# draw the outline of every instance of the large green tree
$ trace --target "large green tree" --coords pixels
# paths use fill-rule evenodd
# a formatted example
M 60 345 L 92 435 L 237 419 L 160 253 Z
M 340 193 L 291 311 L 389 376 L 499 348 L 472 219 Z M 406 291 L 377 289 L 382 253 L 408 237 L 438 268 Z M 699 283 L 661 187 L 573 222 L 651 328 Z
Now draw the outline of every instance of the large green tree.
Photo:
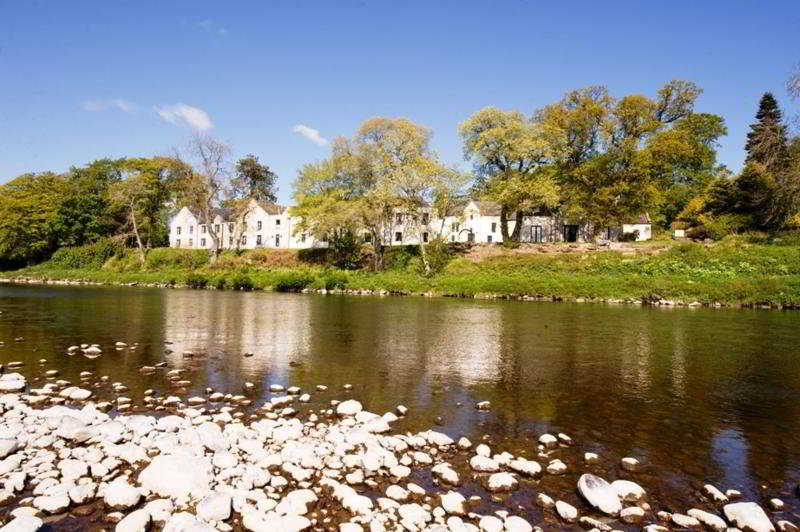
M 276 182 L 278 176 L 270 169 L 268 165 L 260 163 L 257 156 L 251 154 L 237 161 L 231 183 L 234 197 L 245 197 L 254 199 L 258 201 L 264 201 L 275 202 L 277 199 L 277 187 Z
M 13 179 L 0 187 L 0 266 L 7 268 L 22 266 L 46 259 L 58 244 L 54 226 L 59 214 L 59 207 L 65 195 L 69 189 L 69 185 L 63 177 L 54 173 L 46 172 L 38 174 L 26 174 Z

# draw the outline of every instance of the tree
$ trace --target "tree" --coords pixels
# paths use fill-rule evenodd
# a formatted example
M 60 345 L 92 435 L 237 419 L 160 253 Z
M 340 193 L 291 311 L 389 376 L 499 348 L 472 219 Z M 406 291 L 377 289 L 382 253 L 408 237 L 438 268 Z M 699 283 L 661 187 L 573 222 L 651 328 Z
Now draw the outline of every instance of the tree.
M 163 212 L 166 204 L 171 196 L 174 183 L 188 175 L 190 170 L 177 159 L 166 157 L 154 157 L 152 158 L 138 158 L 126 160 L 123 166 L 125 178 L 111 185 L 109 193 L 112 203 L 125 211 L 127 220 L 122 237 L 132 235 L 136 243 L 141 263 L 145 262 L 147 252 L 154 243 L 158 243 L 166 233 Z
M 459 129 L 464 142 L 465 157 L 474 161 L 480 181 L 480 188 L 486 196 L 500 204 L 500 225 L 503 241 L 519 241 L 524 211 L 555 206 L 558 202 L 558 189 L 550 173 L 537 171 L 550 159 L 550 147 L 542 131 L 533 121 L 517 111 L 505 111 L 492 107 L 486 107 L 461 124 Z M 509 234 L 508 217 L 515 212 L 516 222 L 513 233 Z
M 57 246 L 57 239 L 54 230 L 54 223 L 58 215 L 59 206 L 69 187 L 64 177 L 54 173 L 47 172 L 38 174 L 24 174 L 0 186 L 0 267 L 6 268 L 27 265 L 47 258 Z
M 296 205 L 291 213 L 302 218 L 295 231 L 309 232 L 322 239 L 338 232 L 367 233 L 375 251 L 373 266 L 377 270 L 383 266 L 384 244 L 389 238 L 395 214 L 399 212 L 410 230 L 418 233 L 423 215 L 434 195 L 440 177 L 448 173 L 429 147 L 431 131 L 405 118 L 379 118 L 366 120 L 352 139 L 338 138 L 333 141 L 331 158 L 303 167 L 293 185 Z M 425 253 L 423 241 L 421 251 Z
M 72 167 L 65 177 L 68 187 L 59 205 L 57 215 L 53 222 L 53 229 L 59 246 L 78 246 L 93 242 L 116 232 L 124 218 L 111 204 L 108 195 L 109 187 L 121 179 L 125 159 L 99 159 L 84 167 Z
M 774 97 L 771 93 L 767 92 L 762 96 L 756 116 L 757 121 L 750 126 L 745 147 L 747 154 L 746 163 L 756 162 L 763 165 L 771 172 L 779 173 L 788 166 L 788 138 L 787 127 L 783 121 L 782 114 Z
M 221 204 L 228 181 L 229 173 L 228 161 L 231 151 L 230 147 L 206 134 L 196 132 L 186 149 L 187 155 L 193 171 L 185 173 L 180 183 L 181 202 L 199 214 L 201 223 L 206 225 L 206 230 L 211 240 L 211 247 L 209 256 L 210 264 L 216 264 L 220 250 L 220 235 L 218 235 L 213 222 L 218 208 Z
M 234 197 L 246 197 L 254 199 L 258 201 L 266 201 L 273 202 L 277 201 L 277 191 L 276 187 L 277 175 L 266 165 L 259 163 L 258 157 L 251 154 L 237 161 L 235 168 L 235 174 L 231 181 Z

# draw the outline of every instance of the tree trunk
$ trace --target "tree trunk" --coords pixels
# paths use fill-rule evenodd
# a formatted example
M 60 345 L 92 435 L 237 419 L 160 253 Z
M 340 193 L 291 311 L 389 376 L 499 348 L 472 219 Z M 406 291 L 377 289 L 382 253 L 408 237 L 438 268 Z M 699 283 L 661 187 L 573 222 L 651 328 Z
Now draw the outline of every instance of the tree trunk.
M 502 205 L 500 213 L 500 221 L 501 235 L 504 243 L 509 241 L 508 222 L 508 215 L 506 207 Z
M 521 233 L 523 222 L 523 214 L 521 211 L 517 211 L 515 217 L 515 226 L 513 231 L 511 235 L 511 241 L 520 242 Z
M 425 275 L 427 276 L 431 274 L 431 269 L 429 261 L 427 256 L 426 247 L 425 243 L 420 238 L 420 250 L 423 263 L 425 270 Z
M 137 243 L 139 253 L 140 261 L 143 265 L 145 262 L 145 255 L 144 248 L 138 228 L 134 207 L 134 206 L 131 202 L 130 206 L 131 212 L 131 219 L 134 233 Z

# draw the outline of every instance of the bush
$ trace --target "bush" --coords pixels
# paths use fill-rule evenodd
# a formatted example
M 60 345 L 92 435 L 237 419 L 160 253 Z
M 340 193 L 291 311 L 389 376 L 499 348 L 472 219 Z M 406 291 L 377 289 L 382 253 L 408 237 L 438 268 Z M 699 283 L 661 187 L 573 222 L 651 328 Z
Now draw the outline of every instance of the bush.
M 310 274 L 303 272 L 284 272 L 279 275 L 275 282 L 274 289 L 278 292 L 299 292 L 314 282 L 314 278 Z
M 419 250 L 418 246 L 392 246 L 386 248 L 384 259 L 384 268 L 388 270 L 407 270 L 413 259 L 419 255 Z
M 233 290 L 250 291 L 254 289 L 254 284 L 251 278 L 244 274 L 236 274 L 231 281 L 231 287 Z
M 319 280 L 318 284 L 321 284 L 326 290 L 341 289 L 345 289 L 349 281 L 346 273 L 339 271 L 331 270 L 323 273 Z
M 192 273 L 187 278 L 186 283 L 189 288 L 198 289 L 205 289 L 209 282 L 208 278 L 203 275 Z
M 54 266 L 66 269 L 100 269 L 108 259 L 117 256 L 121 256 L 124 252 L 123 246 L 118 242 L 111 239 L 101 239 L 94 243 L 76 247 L 68 247 L 57 250 L 52 256 L 49 263 Z
M 147 255 L 146 260 L 146 267 L 152 270 L 156 270 L 169 268 L 194 269 L 200 268 L 208 264 L 209 258 L 208 251 L 203 249 L 156 248 L 151 250 Z
M 635 230 L 631 232 L 624 232 L 619 235 L 618 240 L 620 242 L 634 242 L 638 240 L 639 234 L 639 230 Z
M 334 234 L 328 241 L 329 247 L 329 258 L 333 266 L 346 270 L 353 270 L 361 268 L 361 243 L 359 238 L 351 231 L 343 231 Z
M 221 290 L 225 289 L 226 287 L 227 280 L 224 276 L 220 276 L 213 280 L 213 285 L 216 289 Z

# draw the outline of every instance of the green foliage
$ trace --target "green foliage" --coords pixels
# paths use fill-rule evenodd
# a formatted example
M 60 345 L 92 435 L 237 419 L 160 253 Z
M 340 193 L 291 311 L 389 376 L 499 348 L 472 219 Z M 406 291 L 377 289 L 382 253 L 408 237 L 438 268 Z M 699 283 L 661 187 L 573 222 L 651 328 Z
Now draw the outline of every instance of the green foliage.
M 346 270 L 352 270 L 359 269 L 362 264 L 362 257 L 361 253 L 362 245 L 360 241 L 353 231 L 336 231 L 328 238 L 328 257 L 330 261 L 335 267 Z
M 454 254 L 447 241 L 442 238 L 436 238 L 427 244 L 425 249 L 430 270 L 426 275 L 431 276 L 441 272 L 453 258 Z
M 266 165 L 260 163 L 257 156 L 251 154 L 237 161 L 235 168 L 235 175 L 232 181 L 232 185 L 235 191 L 237 197 L 245 197 L 254 199 L 258 201 L 264 201 L 273 202 L 277 201 L 277 190 L 276 183 L 278 176 Z
M 230 281 L 230 285 L 233 290 L 242 291 L 250 291 L 254 289 L 254 284 L 252 279 L 248 275 L 241 273 L 234 276 Z
M 188 276 L 186 280 L 186 284 L 189 288 L 198 289 L 205 289 L 209 283 L 209 279 L 205 275 L 193 273 Z
M 64 247 L 59 249 L 53 254 L 48 263 L 54 267 L 68 269 L 101 269 L 107 260 L 113 257 L 122 255 L 123 251 L 122 245 L 117 241 L 105 238 L 97 241 L 91 244 L 75 247 Z
M 420 252 L 418 246 L 391 246 L 386 250 L 384 262 L 385 268 L 389 270 L 404 270 L 408 269 L 413 260 L 418 258 Z
M 175 268 L 188 269 L 198 269 L 205 265 L 208 261 L 208 251 L 200 249 L 158 248 L 157 248 L 150 251 L 147 255 L 145 267 L 150 270 L 171 269 Z
M 289 272 L 281 272 L 276 278 L 274 282 L 274 289 L 278 292 L 299 292 L 310 285 L 315 282 L 314 276 L 304 271 L 291 271 Z

